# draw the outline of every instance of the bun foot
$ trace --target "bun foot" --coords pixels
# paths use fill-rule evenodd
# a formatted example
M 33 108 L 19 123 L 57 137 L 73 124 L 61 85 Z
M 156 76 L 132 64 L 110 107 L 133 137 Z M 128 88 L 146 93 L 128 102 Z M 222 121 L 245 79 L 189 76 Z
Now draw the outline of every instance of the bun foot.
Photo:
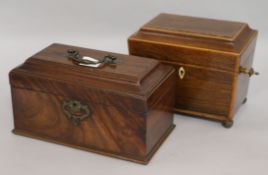
M 222 122 L 223 127 L 227 128 L 231 128 L 233 125 L 233 121 L 231 120 L 227 120 Z
M 245 98 L 242 103 L 243 104 L 245 104 L 247 102 L 247 98 Z

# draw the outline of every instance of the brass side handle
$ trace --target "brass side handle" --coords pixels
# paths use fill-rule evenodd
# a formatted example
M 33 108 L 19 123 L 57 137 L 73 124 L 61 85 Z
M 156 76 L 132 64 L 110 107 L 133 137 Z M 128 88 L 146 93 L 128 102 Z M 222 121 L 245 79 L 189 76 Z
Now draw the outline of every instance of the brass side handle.
M 259 72 L 257 72 L 252 68 L 249 69 L 244 67 L 240 66 L 239 71 L 239 73 L 246 74 L 250 77 L 254 75 L 259 75 Z
M 81 102 L 74 100 L 70 100 L 68 101 L 63 101 L 62 104 L 62 108 L 64 113 L 69 120 L 75 125 L 80 125 L 81 121 L 87 119 L 85 118 L 89 118 L 91 116 L 91 112 L 88 106 L 87 105 L 83 105 Z
M 186 75 L 186 71 L 184 67 L 180 67 L 177 71 L 178 76 L 181 80 L 184 79 L 185 75 Z

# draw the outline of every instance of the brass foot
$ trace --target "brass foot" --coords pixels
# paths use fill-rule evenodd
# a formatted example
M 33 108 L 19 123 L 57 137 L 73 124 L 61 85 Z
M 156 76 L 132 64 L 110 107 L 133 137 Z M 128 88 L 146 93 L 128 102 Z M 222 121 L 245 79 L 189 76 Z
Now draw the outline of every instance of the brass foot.
M 245 98 L 242 103 L 243 104 L 245 104 L 247 102 L 247 98 Z
M 226 120 L 222 122 L 223 127 L 227 128 L 231 128 L 233 125 L 233 121 L 231 120 Z

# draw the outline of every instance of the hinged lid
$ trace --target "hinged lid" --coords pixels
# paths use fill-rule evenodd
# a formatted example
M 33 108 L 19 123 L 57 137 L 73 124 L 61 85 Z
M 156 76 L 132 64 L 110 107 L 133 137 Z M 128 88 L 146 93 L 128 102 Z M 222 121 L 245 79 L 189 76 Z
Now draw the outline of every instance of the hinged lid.
M 64 82 L 65 85 L 72 84 L 82 87 L 100 89 L 109 92 L 113 92 L 133 96 L 143 99 L 149 97 L 152 93 L 167 76 L 173 71 L 171 67 L 160 64 L 159 61 L 151 59 L 146 59 L 139 57 L 106 52 L 72 46 L 59 44 L 53 44 L 31 57 L 25 63 L 19 67 L 10 72 L 10 79 L 11 85 L 18 86 L 22 88 L 34 88 L 34 86 L 28 87 L 26 83 L 16 83 L 16 76 L 29 76 L 44 79 L 49 79 L 53 81 Z M 69 49 L 78 50 L 81 55 L 99 59 L 109 55 L 116 57 L 118 61 L 118 65 L 104 65 L 103 67 L 95 68 L 79 66 L 67 57 L 67 50 Z
M 250 39 L 255 32 L 255 31 L 250 29 L 248 25 L 244 23 L 234 22 L 219 20 L 208 19 L 184 16 L 167 14 L 161 14 L 143 26 L 137 34 L 132 37 L 132 39 L 147 39 L 151 41 L 169 43 L 175 45 L 179 45 L 210 49 L 228 52 L 240 53 L 247 44 Z

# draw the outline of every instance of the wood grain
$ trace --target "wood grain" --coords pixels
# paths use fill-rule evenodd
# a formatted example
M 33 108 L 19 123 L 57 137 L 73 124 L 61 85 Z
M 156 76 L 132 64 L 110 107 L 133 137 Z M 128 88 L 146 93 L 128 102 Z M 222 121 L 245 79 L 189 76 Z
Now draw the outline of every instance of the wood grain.
M 174 101 L 175 71 L 171 66 L 163 65 L 154 60 L 147 60 L 137 57 L 130 59 L 126 56 L 122 55 L 117 55 L 122 62 L 120 66 L 112 68 L 104 67 L 99 70 L 93 70 L 93 68 L 88 68 L 88 72 L 84 67 L 80 67 L 70 62 L 64 54 L 58 54 L 65 51 L 72 46 L 54 44 L 30 58 L 22 65 L 16 68 L 10 72 L 10 78 L 14 115 L 15 133 L 54 142 L 132 161 L 146 164 L 151 158 L 158 148 L 174 127 L 172 109 L 174 105 Z M 87 106 L 91 112 L 91 116 L 83 121 L 77 126 L 73 124 L 63 111 L 62 105 L 64 101 L 69 101 L 76 100 Z M 82 48 L 85 54 L 96 55 L 104 55 L 108 53 L 89 49 L 89 50 Z M 127 73 L 124 64 L 130 70 Z M 55 60 L 53 60 L 53 54 L 55 54 Z
M 199 18 L 168 14 L 160 14 L 140 28 L 139 31 L 130 36 L 128 40 L 129 52 L 132 55 L 156 59 L 161 61 L 166 64 L 174 66 L 178 72 L 180 67 L 184 68 L 186 73 L 184 78 L 180 79 L 177 75 L 176 82 L 176 101 L 174 111 L 185 114 L 221 121 L 231 121 L 243 101 L 246 97 L 249 83 L 249 76 L 240 74 L 239 69 L 240 65 L 247 68 L 252 68 L 254 50 L 256 43 L 257 31 L 252 29 L 245 23 Z

